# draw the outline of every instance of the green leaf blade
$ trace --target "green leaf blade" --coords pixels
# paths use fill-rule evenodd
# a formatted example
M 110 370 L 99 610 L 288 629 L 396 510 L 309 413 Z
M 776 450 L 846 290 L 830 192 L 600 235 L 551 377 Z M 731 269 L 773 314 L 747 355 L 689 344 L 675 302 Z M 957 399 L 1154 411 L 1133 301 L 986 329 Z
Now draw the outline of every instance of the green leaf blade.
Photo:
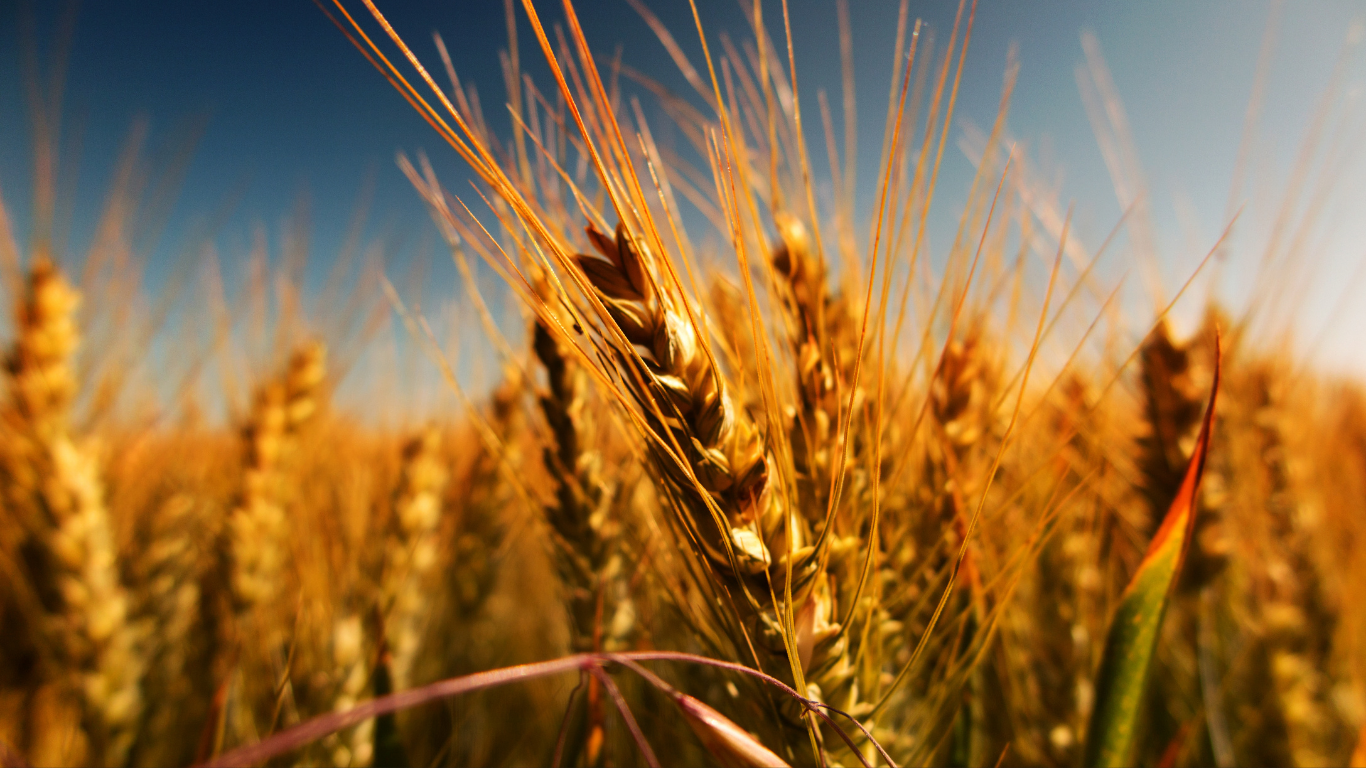
M 1209 446 L 1220 377 L 1220 356 L 1217 343 L 1213 386 L 1200 433 L 1182 484 L 1161 526 L 1153 538 L 1142 562 L 1124 592 L 1110 625 L 1097 681 L 1097 698 L 1087 733 L 1084 766 L 1122 767 L 1133 764 L 1133 750 L 1141 708 L 1164 614 L 1184 561 L 1194 529 L 1197 492 Z

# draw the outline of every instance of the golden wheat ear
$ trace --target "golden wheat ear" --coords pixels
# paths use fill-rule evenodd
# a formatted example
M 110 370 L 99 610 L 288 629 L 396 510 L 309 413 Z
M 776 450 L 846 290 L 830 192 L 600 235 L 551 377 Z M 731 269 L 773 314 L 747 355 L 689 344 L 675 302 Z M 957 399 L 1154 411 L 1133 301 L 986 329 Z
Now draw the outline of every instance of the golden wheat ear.
M 71 361 L 81 341 L 74 313 L 81 299 L 52 260 L 40 255 L 33 263 L 16 317 L 19 335 L 4 364 L 10 397 L 0 416 L 7 429 L 0 438 L 0 497 L 3 501 L 0 524 L 20 533 L 16 548 L 24 577 L 36 600 L 23 631 L 35 647 L 45 681 L 78 710 L 79 736 L 85 743 L 84 759 L 94 764 L 117 765 L 124 763 L 135 739 L 143 707 L 141 680 L 146 664 L 144 629 L 132 620 L 132 602 L 123 583 L 104 484 L 102 451 L 96 441 L 75 439 L 69 428 L 71 407 L 78 390 Z M 29 727 L 41 730 L 49 724 L 32 722 Z
M 406 441 L 402 448 L 401 478 L 394 495 L 392 524 L 385 544 L 383 568 L 379 586 L 384 637 L 392 651 L 389 668 L 394 689 L 402 690 L 410 686 L 412 668 L 419 651 L 427 614 L 425 594 L 430 587 L 429 580 L 438 559 L 437 533 L 442 519 L 442 497 L 448 478 L 448 472 L 440 456 L 441 434 L 434 426 L 428 426 Z

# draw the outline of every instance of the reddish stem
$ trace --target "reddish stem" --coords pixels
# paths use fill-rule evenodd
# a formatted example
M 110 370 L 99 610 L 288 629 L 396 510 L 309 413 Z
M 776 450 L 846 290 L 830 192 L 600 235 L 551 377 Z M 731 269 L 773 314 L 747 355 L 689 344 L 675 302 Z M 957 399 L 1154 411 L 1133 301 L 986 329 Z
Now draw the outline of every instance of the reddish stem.
M 687 653 L 666 651 L 577 654 L 558 659 L 497 669 L 446 680 L 377 698 L 344 711 L 325 714 L 273 735 L 255 744 L 227 752 L 202 765 L 206 768 L 222 768 L 260 764 L 275 756 L 297 749 L 322 737 L 378 716 L 417 706 L 431 701 L 507 684 L 576 671 L 585 672 L 602 681 L 621 711 L 647 762 L 657 764 L 624 701 L 602 668 L 604 663 L 616 662 L 634 668 L 637 661 L 669 661 L 701 664 L 757 677 L 803 703 L 806 708 L 834 726 L 825 712 L 835 713 L 852 721 L 877 749 L 889 766 L 895 764 L 884 749 L 855 718 L 833 707 L 808 699 L 777 678 L 746 666 Z

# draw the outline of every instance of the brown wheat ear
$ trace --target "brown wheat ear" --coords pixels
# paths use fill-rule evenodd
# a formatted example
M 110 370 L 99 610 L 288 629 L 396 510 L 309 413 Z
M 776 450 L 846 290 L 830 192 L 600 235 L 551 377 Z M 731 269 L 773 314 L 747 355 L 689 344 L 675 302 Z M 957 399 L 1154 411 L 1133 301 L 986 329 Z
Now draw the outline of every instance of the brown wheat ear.
M 579 255 L 577 262 L 597 293 L 617 331 L 633 349 L 617 350 L 624 377 L 651 433 L 652 454 L 686 515 L 683 521 L 717 571 L 741 579 L 766 573 L 777 563 L 772 553 L 809 555 L 799 541 L 788 541 L 800 529 L 791 523 L 786 505 L 771 481 L 764 442 L 751 418 L 736 408 L 726 384 L 692 322 L 669 293 L 658 289 L 648 266 L 650 257 L 622 224 L 613 240 L 590 226 L 585 230 L 599 256 Z M 793 578 L 801 585 L 813 570 L 799 567 Z

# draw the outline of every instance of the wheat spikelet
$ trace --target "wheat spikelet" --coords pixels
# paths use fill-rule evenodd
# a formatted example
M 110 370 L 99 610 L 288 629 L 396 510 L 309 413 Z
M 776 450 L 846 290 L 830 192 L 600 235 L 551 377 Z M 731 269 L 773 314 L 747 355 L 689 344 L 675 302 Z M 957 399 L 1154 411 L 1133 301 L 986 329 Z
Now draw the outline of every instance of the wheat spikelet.
M 525 421 L 522 399 L 524 383 L 519 372 L 509 371 L 505 379 L 492 394 L 488 425 L 490 442 L 482 444 L 465 484 L 452 484 L 447 491 L 463 491 L 462 497 L 452 500 L 459 511 L 456 521 L 457 529 L 449 556 L 449 575 L 458 615 L 467 621 L 476 617 L 494 588 L 498 573 L 497 553 L 505 535 L 506 515 L 515 497 L 509 478 L 521 461 L 520 435 Z
M 1144 405 L 1151 432 L 1141 440 L 1146 486 L 1152 496 L 1153 514 L 1159 516 L 1166 512 L 1172 490 L 1178 485 L 1188 454 L 1182 445 L 1189 442 L 1200 416 L 1200 397 L 1191 378 L 1189 352 L 1173 342 L 1167 321 L 1160 322 L 1142 345 L 1141 352 Z
M 1330 704 L 1325 673 L 1330 664 L 1330 646 L 1318 639 L 1332 634 L 1332 611 L 1324 601 L 1319 572 L 1310 554 L 1302 494 L 1297 490 L 1287 444 L 1286 381 L 1269 366 L 1255 363 L 1248 366 L 1245 395 L 1251 423 L 1246 436 L 1266 472 L 1264 505 L 1274 537 L 1264 573 L 1269 595 L 1262 607 L 1261 619 L 1265 628 L 1270 677 L 1285 725 L 1290 758 L 1297 766 L 1322 765 L 1332 762 L 1325 749 L 1337 724 Z
M 987 468 L 984 464 L 999 434 L 994 409 L 1000 395 L 1000 381 L 992 351 L 980 320 L 972 322 L 963 337 L 948 340 L 929 386 L 928 413 L 933 435 L 927 454 L 927 476 L 943 479 L 932 486 L 940 489 L 936 506 L 944 548 L 939 556 L 922 565 L 934 572 L 950 568 L 967 538 L 972 501 L 985 491 Z M 986 658 L 969 673 L 960 698 L 949 755 L 954 764 L 965 764 L 985 760 L 983 745 L 991 724 L 985 722 L 984 703 L 993 696 L 989 691 L 995 659 Z M 960 565 L 963 588 L 955 597 L 954 609 L 963 616 L 961 633 L 953 652 L 965 657 L 971 654 L 991 607 L 979 564 L 980 542 L 975 540 L 962 551 Z
M 814 547 L 805 545 L 805 528 L 771 471 L 773 459 L 753 419 L 733 402 L 731 392 L 694 325 L 674 296 L 656 286 L 651 257 L 621 223 L 613 240 L 590 226 L 586 232 L 599 256 L 580 255 L 576 261 L 604 304 L 617 332 L 638 351 L 620 351 L 617 357 L 626 386 L 641 409 L 660 490 L 669 501 L 674 520 L 703 561 L 701 570 L 720 603 L 730 599 L 735 607 L 709 619 L 733 643 L 733 654 L 791 680 L 802 666 L 820 667 L 830 681 L 844 676 L 844 649 Z M 770 737 L 801 749 L 806 742 L 803 710 L 784 699 L 776 701 L 780 728 Z M 791 584 L 792 629 L 786 629 L 779 595 Z M 821 696 L 819 684 L 807 694 Z
M 544 449 L 544 463 L 556 485 L 555 502 L 544 510 L 552 531 L 552 550 L 566 596 L 571 631 L 570 646 L 576 652 L 626 651 L 636 628 L 635 609 L 627 582 L 622 520 L 616 519 L 612 505 L 615 489 L 603 474 L 601 454 L 592 447 L 592 414 L 587 409 L 587 375 L 544 320 L 538 319 L 533 328 L 533 350 L 547 373 L 548 391 L 539 398 L 543 415 L 551 429 L 554 444 Z M 589 682 L 587 713 L 582 734 L 586 764 L 599 765 L 603 759 L 604 721 L 602 694 L 597 679 Z M 572 318 L 553 297 L 546 308 L 561 327 L 576 327 Z M 544 277 L 536 285 L 541 296 L 553 296 Z
M 518 522 L 515 510 L 518 495 L 514 482 L 521 477 L 526 420 L 523 405 L 525 383 L 516 369 L 509 368 L 492 393 L 485 411 L 475 417 L 475 435 L 464 429 L 460 439 L 443 439 L 446 452 L 439 458 L 444 466 L 465 465 L 453 471 L 441 499 L 442 523 L 438 536 L 442 546 L 437 566 L 440 590 L 426 608 L 429 615 L 420 650 L 409 673 L 409 686 L 432 681 L 503 663 L 508 650 L 490 616 L 504 571 L 508 531 Z M 413 764 L 476 764 L 490 761 L 489 752 L 504 747 L 495 740 L 496 724 L 482 706 L 445 711 L 416 711 L 398 722 L 399 732 L 418 734 L 404 743 Z M 523 615 L 521 604 L 508 608 Z
M 288 527 L 286 507 L 289 502 L 290 484 L 288 469 L 298 431 L 318 409 L 319 388 L 325 377 L 326 349 L 320 342 L 304 345 L 294 353 L 282 380 L 270 382 L 259 389 L 243 435 L 245 453 L 241 500 L 228 519 L 232 563 L 231 580 L 235 610 L 239 616 L 249 613 L 255 606 L 270 603 L 276 595 L 285 563 L 283 546 Z
M 864 408 L 864 389 L 854 381 L 859 329 L 846 297 L 830 292 L 824 267 L 815 256 L 806 226 L 798 218 L 781 212 L 774 217 L 780 239 L 770 259 L 780 279 L 778 296 L 793 319 L 790 339 L 799 407 L 792 409 L 789 437 L 802 515 L 813 534 L 825 528 L 833 480 L 842 466 L 850 478 L 843 501 L 835 514 L 826 561 L 814 580 L 810 595 L 795 615 L 797 648 L 809 696 L 861 717 L 870 715 L 880 682 L 880 664 L 889 639 L 896 636 L 900 628 L 880 604 L 882 576 L 874 574 L 873 585 L 860 594 L 864 560 L 869 551 L 864 532 L 847 522 L 854 508 L 868 504 L 871 493 L 865 468 L 872 439 L 860 429 L 847 437 L 840 433 L 840 413 Z M 837 610 L 855 616 L 848 606 L 859 602 L 856 621 L 867 630 L 860 632 L 843 631 Z M 827 731 L 825 742 L 842 755 L 844 746 Z M 843 440 L 853 441 L 846 451 Z
M 133 741 L 143 702 L 139 684 L 143 667 L 142 630 L 130 621 L 130 601 L 121 582 L 108 512 L 105 506 L 98 450 L 93 443 L 77 444 L 67 430 L 69 410 L 77 389 L 70 363 L 80 339 L 73 316 L 80 299 L 52 262 L 42 255 L 33 264 L 17 319 L 19 335 L 4 364 L 10 397 L 2 417 L 8 432 L 1 470 L 7 511 L 5 525 L 22 536 L 11 553 L 22 557 L 37 606 L 29 625 L 47 676 L 56 681 L 80 703 L 82 729 L 89 745 L 86 759 L 98 764 L 123 764 Z
M 934 439 L 929 441 L 925 473 L 940 495 L 933 504 L 939 515 L 939 532 L 951 541 L 947 553 L 952 555 L 966 534 L 969 514 L 968 501 L 980 493 L 985 467 L 979 466 L 995 427 L 994 405 L 999 395 L 999 377 L 979 324 L 974 324 L 965 336 L 948 342 L 929 388 L 928 406 Z M 974 584 L 980 579 L 972 553 L 968 551 L 964 564 L 968 584 Z
M 942 436 L 941 444 L 960 458 L 963 450 L 975 444 L 985 436 L 992 417 L 991 410 L 996 378 L 979 332 L 970 332 L 964 339 L 951 341 L 945 349 L 939 372 L 932 383 L 930 402 L 934 422 Z
M 1053 416 L 1045 434 L 1064 441 L 1055 461 L 1065 468 L 1061 473 L 1064 483 L 1078 483 L 1080 491 L 1058 512 L 1057 533 L 1044 542 L 1005 619 L 999 644 L 1005 649 L 991 663 L 995 675 L 1005 680 L 1001 707 L 1012 714 L 1013 723 L 982 722 L 987 729 L 1011 739 L 1010 751 L 1024 764 L 1070 764 L 1075 762 L 1094 697 L 1093 674 L 1104 629 L 1104 604 L 1113 597 L 1104 593 L 1102 543 L 1095 531 L 1096 519 L 1112 484 L 1096 479 L 1114 476 L 1105 453 L 1095 450 L 1094 437 L 1108 428 L 1113 415 L 1107 401 L 1097 401 L 1095 388 L 1083 373 L 1070 370 L 1057 387 L 1059 395 L 1049 406 Z M 1007 650 L 1022 647 L 1035 649 L 1029 654 L 1016 654 Z
M 385 562 L 380 587 L 380 598 L 385 617 L 385 638 L 392 652 L 391 672 L 395 690 L 401 690 L 409 686 L 411 668 L 420 645 L 427 602 L 424 598 L 426 581 L 438 558 L 436 532 L 441 522 L 442 496 L 447 480 L 447 472 L 441 460 L 439 431 L 429 426 L 404 445 L 401 481 L 395 495 L 392 526 L 385 548 Z
M 196 658 L 201 602 L 199 551 L 196 541 L 203 533 L 202 522 L 203 508 L 190 493 L 181 492 L 173 495 L 158 504 L 143 522 L 145 530 L 140 538 L 147 542 L 140 558 L 132 563 L 133 583 L 137 584 L 138 615 L 148 619 L 152 628 L 147 646 L 148 666 L 145 687 L 161 694 L 150 700 L 137 748 L 138 763 L 148 765 L 162 764 L 185 759 L 175 749 L 180 745 L 171 735 L 186 722 L 185 703 L 201 693 L 193 682 L 195 671 L 189 668 Z
M 603 472 L 601 455 L 591 446 L 592 413 L 588 411 L 586 394 L 587 376 L 543 321 L 538 321 L 533 328 L 533 349 L 547 373 L 548 391 L 539 401 L 555 443 L 544 451 L 544 462 L 557 484 L 555 505 L 546 509 L 547 519 L 556 534 L 555 549 L 560 575 L 568 594 L 572 632 L 572 646 L 577 652 L 626 650 L 634 625 L 634 610 L 624 578 L 621 521 L 610 518 L 608 507 L 614 492 Z M 572 320 L 563 312 L 556 313 L 563 327 L 572 327 Z
M 791 341 L 800 411 L 792 415 L 791 440 L 794 467 L 798 475 L 802 502 L 798 505 L 811 526 L 823 528 L 835 460 L 843 455 L 838 420 L 849 396 L 836 386 L 853 387 L 854 357 L 858 342 L 856 325 L 844 299 L 830 295 L 824 268 L 811 252 L 810 237 L 800 219 L 786 214 L 775 215 L 780 241 L 772 256 L 772 265 L 781 278 L 780 297 L 793 319 Z M 863 394 L 861 386 L 851 399 L 855 411 L 862 406 Z M 857 454 L 849 463 L 858 464 Z
M 1195 379 L 1200 354 L 1209 352 L 1199 347 L 1213 337 L 1216 325 L 1224 325 L 1215 309 L 1208 317 L 1197 339 L 1187 344 L 1176 344 L 1166 321 L 1159 323 L 1142 345 L 1140 351 L 1144 406 L 1148 432 L 1139 440 L 1140 466 L 1144 474 L 1143 490 L 1150 505 L 1150 525 L 1154 531 L 1180 483 L 1180 475 L 1189 458 L 1203 405 L 1201 386 Z M 1223 568 L 1228 548 L 1220 509 L 1225 495 L 1226 474 L 1217 467 L 1206 479 L 1192 552 L 1182 579 L 1182 589 L 1193 590 L 1207 584 Z
M 294 468 L 301 431 L 319 409 L 325 375 L 326 347 L 314 340 L 294 349 L 283 373 L 257 387 L 250 414 L 240 432 L 242 478 L 223 525 L 218 546 L 220 579 L 213 585 L 218 637 L 214 678 L 225 698 L 215 702 L 216 734 L 214 745 L 253 740 L 261 723 L 281 706 L 280 673 L 293 632 L 291 622 L 282 619 L 280 594 L 287 578 L 291 507 L 299 502 Z
M 277 385 L 269 385 L 258 391 L 244 436 L 247 450 L 241 504 L 233 510 L 228 520 L 232 558 L 231 582 L 236 614 L 244 614 L 257 605 L 269 601 L 275 592 L 283 565 L 280 541 L 285 534 L 286 522 L 278 464 L 285 447 L 286 431 L 285 397 L 283 388 Z
M 339 682 L 333 702 L 333 711 L 345 711 L 358 705 L 369 688 L 370 672 L 365 650 L 363 621 L 359 615 L 351 614 L 336 620 L 332 633 L 332 665 Z M 325 746 L 329 747 L 332 764 L 338 766 L 362 766 L 370 764 L 373 756 L 375 721 L 370 719 L 344 731 L 330 736 Z
M 777 564 L 771 552 L 800 553 L 793 580 L 800 587 L 810 578 L 809 551 L 803 552 L 800 541 L 787 541 L 797 531 L 769 477 L 764 443 L 751 419 L 737 410 L 720 372 L 714 367 L 691 321 L 676 309 L 673 297 L 656 289 L 644 251 L 621 224 L 614 241 L 590 226 L 587 233 L 599 256 L 579 256 L 576 261 L 601 298 L 619 332 L 648 355 L 640 367 L 644 388 L 631 376 L 631 359 L 623 357 L 627 380 L 656 439 L 650 443 L 658 465 L 680 501 L 686 525 L 715 569 L 732 579 L 744 580 L 767 572 Z M 713 507 L 726 517 L 721 522 L 713 518 Z M 683 465 L 672 451 L 682 450 Z

